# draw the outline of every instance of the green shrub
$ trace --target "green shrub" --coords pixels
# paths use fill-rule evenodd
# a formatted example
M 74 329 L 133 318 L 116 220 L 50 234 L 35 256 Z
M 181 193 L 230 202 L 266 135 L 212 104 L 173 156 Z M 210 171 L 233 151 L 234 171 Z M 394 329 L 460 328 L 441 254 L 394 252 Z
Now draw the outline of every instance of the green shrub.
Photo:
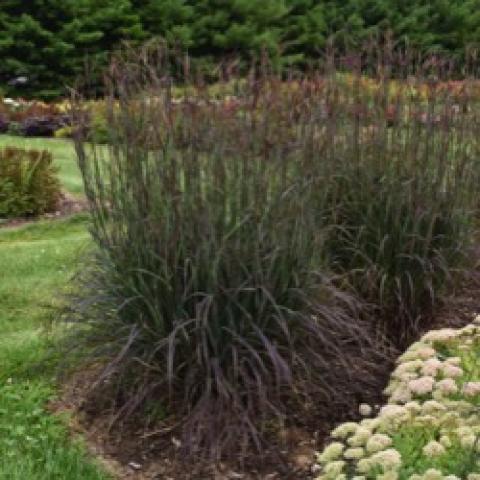
M 55 131 L 54 136 L 56 138 L 72 138 L 74 130 L 73 127 L 69 126 L 65 126 Z
M 21 125 L 19 122 L 13 121 L 11 122 L 9 122 L 7 133 L 10 135 L 15 136 L 22 136 Z
M 27 150 L 16 148 L 8 147 L 0 150 L 0 217 L 12 217 L 33 216 L 53 211 L 56 206 L 60 196 L 60 184 L 56 176 L 56 169 L 53 165 L 52 155 L 48 151 Z
M 108 143 L 109 139 L 110 130 L 107 121 L 106 107 L 104 103 L 100 101 L 100 102 L 93 103 L 93 106 L 91 110 L 91 117 L 89 125 L 89 132 L 91 141 L 96 143 L 103 144 Z
M 266 430 L 272 432 L 272 419 L 283 420 L 290 409 L 306 413 L 328 403 L 337 405 L 339 413 L 369 388 L 378 355 L 371 348 L 366 326 L 357 318 L 358 301 L 335 288 L 324 265 L 323 243 L 328 230 L 321 229 L 321 212 L 313 204 L 317 198 L 316 165 L 311 163 L 309 145 L 291 148 L 290 102 L 283 102 L 279 84 L 264 83 L 261 102 L 256 103 L 258 84 L 239 82 L 242 110 L 234 98 L 222 102 L 195 88 L 182 103 L 174 102 L 161 64 L 138 64 L 138 55 L 111 66 L 107 107 L 108 147 L 90 147 L 88 128 L 79 128 L 76 137 L 77 151 L 92 215 L 92 234 L 98 248 L 90 273 L 85 277 L 71 318 L 79 321 L 71 341 L 92 361 L 102 360 L 108 366 L 95 384 L 97 391 L 106 390 L 118 418 L 152 409 L 152 403 L 161 403 L 180 421 L 182 444 L 188 452 L 218 457 L 250 447 L 264 450 Z M 90 121 L 82 103 L 74 115 L 77 124 Z

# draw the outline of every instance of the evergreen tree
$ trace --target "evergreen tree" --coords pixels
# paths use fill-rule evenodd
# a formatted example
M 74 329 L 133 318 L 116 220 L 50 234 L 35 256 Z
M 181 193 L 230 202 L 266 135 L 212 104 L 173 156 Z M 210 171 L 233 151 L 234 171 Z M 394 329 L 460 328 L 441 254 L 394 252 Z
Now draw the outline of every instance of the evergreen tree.
M 199 55 L 241 54 L 249 54 L 254 51 L 259 52 L 263 47 L 272 53 L 277 51 L 281 41 L 281 22 L 288 12 L 288 8 L 283 0 L 200 0 L 195 3 L 195 20 L 193 24 L 193 37 L 194 43 L 192 50 Z
M 86 53 L 101 60 L 106 58 L 109 52 L 120 46 L 123 41 L 140 41 L 146 38 L 139 15 L 134 8 L 130 0 L 78 0 L 75 8 L 76 24 L 76 43 L 80 48 L 82 54 Z
M 0 88 L 13 95 L 32 95 L 52 97 L 63 93 L 66 85 L 72 84 L 76 75 L 83 70 L 85 56 L 91 57 L 98 66 L 104 65 L 110 52 L 120 46 L 124 39 L 139 43 L 153 37 L 160 37 L 188 49 L 192 59 L 209 70 L 221 58 L 231 56 L 245 59 L 264 50 L 283 64 L 303 66 L 318 58 L 328 37 L 332 36 L 349 48 L 356 48 L 373 33 L 391 29 L 397 39 L 407 38 L 410 44 L 426 50 L 436 49 L 455 54 L 460 58 L 468 43 L 480 43 L 480 0 L 28 0 L 1 0 L 0 7 Z M 28 81 L 25 85 L 11 80 L 24 76 Z
M 83 70 L 84 58 L 87 54 L 98 64 L 104 63 L 110 51 L 119 46 L 122 40 L 130 39 L 139 40 L 144 38 L 139 16 L 135 13 L 129 0 L 30 0 L 27 4 L 21 0 L 4 0 L 0 6 L 0 55 L 3 60 L 0 65 L 0 82 L 8 94 L 25 95 L 33 95 L 48 98 L 57 96 L 65 93 L 65 87 L 73 82 L 74 76 Z M 14 79 L 19 77 L 25 77 L 27 81 L 26 85 L 19 85 Z
M 302 64 L 306 62 L 308 58 L 315 58 L 320 54 L 321 50 L 325 45 L 328 29 L 326 19 L 325 6 L 315 0 L 287 0 L 288 13 L 282 18 L 282 41 L 283 53 L 285 57 L 285 63 L 292 64 Z
M 0 78 L 7 93 L 29 94 L 34 92 L 38 95 L 47 97 L 59 95 L 72 70 L 74 60 L 72 58 L 75 48 L 74 44 L 68 41 L 67 34 L 68 27 L 73 18 L 73 3 L 69 0 L 31 0 L 27 5 L 21 0 L 7 0 L 2 2 L 0 9 L 0 56 L 2 60 L 0 64 Z M 23 77 L 27 80 L 24 86 L 14 80 L 19 77 Z
M 146 35 L 164 38 L 169 42 L 186 46 L 191 46 L 193 41 L 191 24 L 194 20 L 194 10 L 193 5 L 188 4 L 186 0 L 132 0 L 133 7 L 140 17 L 141 23 Z

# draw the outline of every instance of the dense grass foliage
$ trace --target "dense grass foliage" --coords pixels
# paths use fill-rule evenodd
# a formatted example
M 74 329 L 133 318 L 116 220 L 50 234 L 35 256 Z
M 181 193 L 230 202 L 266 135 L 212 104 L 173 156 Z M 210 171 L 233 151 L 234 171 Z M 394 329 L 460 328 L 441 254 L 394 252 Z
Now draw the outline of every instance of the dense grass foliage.
M 480 21 L 478 0 L 331 0 L 235 0 L 224 2 L 217 0 L 57 0 L 7 0 L 0 5 L 0 55 L 3 60 L 0 66 L 0 89 L 10 95 L 49 98 L 64 95 L 68 86 L 74 84 L 75 75 L 82 71 L 86 54 L 95 63 L 104 65 L 110 51 L 116 49 L 123 40 L 140 42 L 159 36 L 188 49 L 193 61 L 212 73 L 219 59 L 236 57 L 244 59 L 265 50 L 281 64 L 305 66 L 323 50 L 329 37 L 334 36 L 349 45 L 356 45 L 372 33 L 391 29 L 397 38 L 407 37 L 411 44 L 427 50 L 442 50 L 461 57 L 467 44 L 478 44 L 480 37 Z
M 53 156 L 47 151 L 25 150 L 12 147 L 8 147 L 0 151 L 0 217 L 7 218 L 11 217 L 34 216 L 53 211 L 56 207 L 61 193 L 60 184 L 56 176 L 56 170 L 53 164 Z
M 335 77 L 323 95 L 340 98 L 344 96 L 339 105 L 331 107 L 334 111 L 326 128 L 333 132 L 330 139 L 326 130 L 319 151 L 317 165 L 330 164 L 332 175 L 324 180 L 323 188 L 331 191 L 331 222 L 335 229 L 327 247 L 335 272 L 344 274 L 347 281 L 361 297 L 377 306 L 377 315 L 386 322 L 379 328 L 400 346 L 421 328 L 421 323 L 438 303 L 438 295 L 452 282 L 452 272 L 463 265 L 473 239 L 478 201 L 476 185 L 478 181 L 480 150 L 478 139 L 479 123 L 478 99 L 474 95 L 475 84 L 467 81 L 461 85 L 428 81 L 431 72 L 419 70 L 415 80 L 410 78 L 403 83 L 387 79 L 382 65 L 379 70 L 378 84 L 374 85 L 358 76 L 348 79 L 346 89 Z
M 108 398 L 120 417 L 145 409 L 153 402 L 168 402 L 182 421 L 184 443 L 190 451 L 219 455 L 240 445 L 262 447 L 262 428 L 273 414 L 287 414 L 286 404 L 301 411 L 313 393 L 318 406 L 327 401 L 341 410 L 369 384 L 377 358 L 368 339 L 374 337 L 380 350 L 384 339 L 401 347 L 432 310 L 469 248 L 474 226 L 479 168 L 479 114 L 474 82 L 446 83 L 448 64 L 435 57 L 422 58 L 415 68 L 404 54 L 385 46 L 356 57 L 328 58 L 320 70 L 288 81 L 272 73 L 267 62 L 253 69 L 249 78 L 233 82 L 234 96 L 222 94 L 222 83 L 213 92 L 194 82 L 180 101 L 173 98 L 167 51 L 153 47 L 117 58 L 106 75 L 108 150 L 90 147 L 87 128 L 78 128 L 76 147 L 93 218 L 92 234 L 98 248 L 90 273 L 85 277 L 74 317 L 80 322 L 74 338 L 94 361 L 100 359 L 108 365 L 95 386 L 115 386 L 115 396 Z M 88 122 L 90 112 L 79 102 L 74 121 Z M 232 92 L 232 80 L 225 83 L 226 92 Z M 396 70 L 396 81 L 387 73 Z
M 80 294 L 76 312 L 89 354 L 109 363 L 102 377 L 110 380 L 97 386 L 116 385 L 117 393 L 111 400 L 120 417 L 143 409 L 151 402 L 168 402 L 172 412 L 182 418 L 183 445 L 190 451 L 218 455 L 254 445 L 261 450 L 266 420 L 287 415 L 287 402 L 302 412 L 315 400 L 316 404 L 347 405 L 371 383 L 376 355 L 371 351 L 366 328 L 358 318 L 358 301 L 334 286 L 324 266 L 322 211 L 314 206 L 320 193 L 315 164 L 309 154 L 311 145 L 298 143 L 295 138 L 305 125 L 295 120 L 298 110 L 282 97 L 293 99 L 302 93 L 285 90 L 279 82 L 244 84 L 239 105 L 205 97 L 197 90 L 182 103 L 174 103 L 160 64 L 132 64 L 139 53 L 113 64 L 110 73 L 107 122 L 110 148 L 90 150 L 89 138 L 80 136 L 86 129 L 78 128 L 77 151 L 93 218 L 92 233 L 99 250 Z M 76 123 L 89 116 L 82 103 L 75 114 Z M 348 380 L 356 373 L 361 379 L 357 384 Z M 74 342 L 79 342 L 79 330 L 74 330 Z
M 109 477 L 89 461 L 84 446 L 70 437 L 64 422 L 46 411 L 46 403 L 55 397 L 54 380 L 55 366 L 58 359 L 51 356 L 51 342 L 54 338 L 46 334 L 45 327 L 51 324 L 58 305 L 58 296 L 76 268 L 79 253 L 89 244 L 84 218 L 78 217 L 65 221 L 59 221 L 54 224 L 45 222 L 27 227 L 0 230 L 0 265 L 3 272 L 9 272 L 0 276 L 0 325 L 2 332 L 0 348 L 0 473 L 2 477 L 14 480 L 27 479 L 81 478 L 87 480 L 105 480 Z

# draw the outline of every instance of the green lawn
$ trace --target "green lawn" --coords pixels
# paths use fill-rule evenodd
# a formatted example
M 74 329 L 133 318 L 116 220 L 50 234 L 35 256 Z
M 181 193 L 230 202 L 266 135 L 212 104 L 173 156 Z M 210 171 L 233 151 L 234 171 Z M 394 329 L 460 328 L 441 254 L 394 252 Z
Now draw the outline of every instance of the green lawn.
M 45 406 L 56 394 L 54 375 L 56 361 L 51 355 L 50 343 L 56 334 L 48 328 L 70 279 L 77 268 L 83 251 L 89 244 L 85 215 L 78 215 L 65 220 L 45 221 L 13 229 L 0 229 L 0 329 L 2 333 L 0 340 L 0 478 L 15 480 L 43 480 L 66 479 L 105 480 L 109 477 L 87 457 L 85 449 L 78 440 L 70 438 L 64 422 L 46 411 Z M 0 147 L 11 146 L 51 150 L 59 170 L 59 177 L 65 189 L 75 195 L 82 195 L 81 176 L 76 165 L 74 148 L 70 141 L 57 139 L 29 139 L 4 135 L 0 135 Z
M 48 347 L 56 333 L 46 328 L 55 314 L 62 294 L 78 265 L 78 260 L 89 242 L 86 227 L 86 215 L 78 215 L 65 220 L 45 221 L 13 229 L 0 229 L 0 358 L 0 478 L 15 480 L 105 480 L 109 477 L 87 457 L 85 449 L 78 440 L 71 439 L 62 420 L 46 412 L 45 405 L 56 393 L 54 378 L 55 362 Z M 73 146 L 69 141 L 49 139 L 27 139 L 0 135 L 0 146 L 10 145 L 37 148 L 48 148 L 54 155 L 64 187 L 73 194 L 82 194 L 81 179 L 75 163 Z
M 48 338 L 45 328 L 53 316 L 62 291 L 75 270 L 79 256 L 88 245 L 85 217 L 77 216 L 67 220 L 44 222 L 15 229 L 0 230 L 0 263 L 2 274 L 0 278 L 0 328 L 2 333 L 0 343 L 0 478 L 27 480 L 79 479 L 98 480 L 107 478 L 100 470 L 87 460 L 84 449 L 76 441 L 68 440 L 65 427 L 59 419 L 45 412 L 44 405 L 55 393 L 53 374 L 55 362 L 48 353 Z
M 25 148 L 42 149 L 47 149 L 52 152 L 56 163 L 59 169 L 59 177 L 65 189 L 72 194 L 78 195 L 82 195 L 82 182 L 80 173 L 75 160 L 75 153 L 73 144 L 70 140 L 66 139 L 34 138 L 28 138 L 6 135 L 0 135 L 0 148 L 7 146 L 13 146 Z

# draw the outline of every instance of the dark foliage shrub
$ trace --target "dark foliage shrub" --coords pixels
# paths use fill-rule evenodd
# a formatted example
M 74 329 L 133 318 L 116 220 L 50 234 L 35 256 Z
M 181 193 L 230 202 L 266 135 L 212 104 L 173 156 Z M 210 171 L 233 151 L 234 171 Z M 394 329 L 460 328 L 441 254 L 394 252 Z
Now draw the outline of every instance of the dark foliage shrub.
M 68 318 L 78 321 L 71 340 L 89 360 L 108 365 L 93 387 L 107 393 L 118 420 L 146 410 L 148 405 L 161 403 L 178 420 L 182 444 L 189 453 L 219 457 L 253 447 L 264 449 L 265 432 L 281 424 L 292 408 L 299 415 L 333 404 L 341 411 L 353 405 L 374 381 L 379 356 L 372 348 L 366 324 L 359 319 L 357 299 L 335 287 L 325 262 L 324 245 L 330 230 L 323 222 L 319 199 L 318 167 L 312 154 L 315 150 L 295 122 L 303 115 L 302 100 L 308 100 L 303 90 L 288 90 L 280 80 L 266 77 L 262 81 L 238 82 L 239 98 L 221 100 L 193 87 L 191 96 L 179 102 L 173 100 L 170 81 L 161 63 L 162 51 L 148 51 L 114 61 L 107 77 L 107 147 L 92 147 L 88 133 L 90 115 L 80 101 L 73 121 L 77 125 L 76 146 L 92 216 L 92 235 L 98 248 L 92 266 L 79 289 L 79 298 Z
M 0 117 L 0 133 L 4 133 L 8 132 L 9 127 L 9 123 L 7 119 L 2 117 Z
M 9 121 L 8 124 L 6 133 L 13 136 L 19 136 L 23 135 L 20 123 L 15 121 Z
M 21 99 L 16 101 L 14 107 L 4 104 L 0 104 L 0 132 L 23 136 L 31 137 L 35 136 L 42 137 L 50 137 L 54 136 L 55 131 L 70 125 L 70 119 L 68 115 L 64 113 L 55 105 L 36 101 L 30 102 Z
M 9 147 L 0 150 L 0 217 L 7 218 L 29 216 L 33 216 L 53 211 L 56 207 L 61 194 L 59 182 L 56 175 L 56 169 L 53 165 L 52 155 L 46 151 L 28 150 Z
M 65 126 L 69 123 L 68 117 L 64 116 L 48 116 L 44 117 L 33 117 L 27 118 L 20 123 L 20 132 L 27 137 L 53 137 L 56 131 Z

